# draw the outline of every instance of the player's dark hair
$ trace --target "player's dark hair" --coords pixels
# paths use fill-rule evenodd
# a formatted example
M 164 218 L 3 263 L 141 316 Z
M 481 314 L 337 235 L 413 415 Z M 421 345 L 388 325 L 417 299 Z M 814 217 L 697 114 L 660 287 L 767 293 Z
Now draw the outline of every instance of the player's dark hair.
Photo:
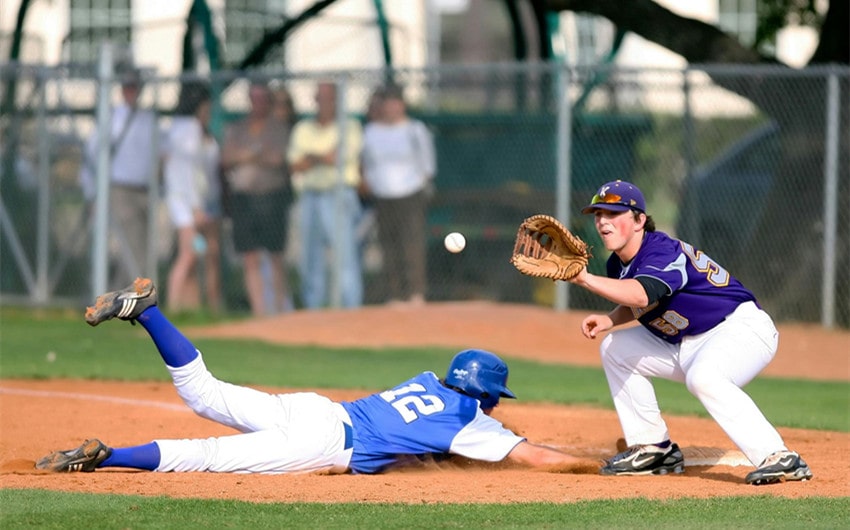
M 447 383 L 446 383 L 445 379 L 439 379 L 440 383 L 445 387 L 461 394 L 469 396 L 471 394 L 469 394 L 462 389 L 456 386 L 451 385 Z
M 650 215 L 644 213 L 637 210 L 631 210 L 634 217 L 635 221 L 639 221 L 639 217 L 641 214 L 645 215 L 646 220 L 644 224 L 644 230 L 647 232 L 656 232 L 656 227 L 655 223 L 653 219 Z

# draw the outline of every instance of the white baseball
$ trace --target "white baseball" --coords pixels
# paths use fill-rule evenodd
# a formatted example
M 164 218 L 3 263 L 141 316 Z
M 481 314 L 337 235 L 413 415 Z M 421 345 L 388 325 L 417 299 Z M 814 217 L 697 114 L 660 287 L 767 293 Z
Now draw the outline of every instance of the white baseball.
M 465 237 L 461 233 L 457 232 L 452 232 L 445 236 L 444 245 L 447 250 L 452 253 L 458 253 L 462 251 L 465 247 L 466 243 Z

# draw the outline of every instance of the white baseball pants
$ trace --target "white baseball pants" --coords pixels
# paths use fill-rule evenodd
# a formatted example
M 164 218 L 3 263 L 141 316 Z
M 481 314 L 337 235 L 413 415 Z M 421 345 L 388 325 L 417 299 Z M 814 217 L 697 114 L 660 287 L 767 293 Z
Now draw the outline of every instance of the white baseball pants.
M 345 472 L 351 457 L 351 420 L 342 406 L 323 396 L 313 393 L 271 394 L 217 380 L 207 369 L 200 354 L 195 360 L 180 368 L 168 367 L 179 395 L 188 406 L 199 415 L 238 430 L 241 434 L 203 439 L 155 440 L 160 449 L 161 461 L 156 471 L 200 471 L 246 473 Z
M 684 383 L 692 394 L 698 398 L 712 417 L 755 466 L 775 451 L 786 449 L 782 438 L 753 401 L 741 388 L 753 379 L 774 357 L 778 344 L 778 333 L 770 317 L 752 302 L 743 303 L 718 326 L 700 335 L 686 337 L 680 344 L 670 344 L 657 337 L 641 326 L 614 331 L 605 337 L 600 346 L 602 362 L 626 441 L 629 446 L 658 443 L 670 438 L 667 426 L 661 415 L 650 377 L 657 377 Z

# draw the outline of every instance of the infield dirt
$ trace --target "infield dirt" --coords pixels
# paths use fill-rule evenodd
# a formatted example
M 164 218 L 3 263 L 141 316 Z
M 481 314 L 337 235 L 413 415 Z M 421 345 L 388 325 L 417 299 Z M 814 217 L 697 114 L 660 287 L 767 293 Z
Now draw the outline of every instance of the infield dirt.
M 1 380 L 0 393 L 0 487 L 202 498 L 224 498 L 263 502 L 399 502 L 408 503 L 577 501 L 581 499 L 710 497 L 736 495 L 770 495 L 793 497 L 850 495 L 849 433 L 779 428 L 788 446 L 802 453 L 815 474 L 813 481 L 759 487 L 747 486 L 742 480 L 751 467 L 742 465 L 689 466 L 683 475 L 659 477 L 605 477 L 593 474 L 560 474 L 457 461 L 375 476 L 170 474 L 109 470 L 86 474 L 50 475 L 33 470 L 34 460 L 53 450 L 74 447 L 87 437 L 98 437 L 115 446 L 143 443 L 155 438 L 205 437 L 230 434 L 234 431 L 195 416 L 180 401 L 170 384 L 59 380 L 41 381 Z M 432 304 L 412 309 L 370 307 L 355 311 L 296 312 L 272 318 L 184 330 L 189 337 L 248 337 L 276 343 L 367 347 L 404 346 L 481 347 L 502 355 L 598 367 L 598 342 L 582 338 L 577 327 L 584 313 L 564 313 L 528 306 L 473 302 Z M 613 455 L 620 428 L 614 411 L 507 401 L 493 415 L 524 436 L 594 459 Z M 850 333 L 824 330 L 811 325 L 780 325 L 780 349 L 764 376 L 850 381 Z M 674 439 L 688 452 L 707 448 L 733 455 L 738 451 L 712 420 L 666 415 Z M 321 391 L 335 399 L 354 399 L 364 393 L 349 391 Z M 288 389 L 259 387 L 267 391 L 282 392 Z

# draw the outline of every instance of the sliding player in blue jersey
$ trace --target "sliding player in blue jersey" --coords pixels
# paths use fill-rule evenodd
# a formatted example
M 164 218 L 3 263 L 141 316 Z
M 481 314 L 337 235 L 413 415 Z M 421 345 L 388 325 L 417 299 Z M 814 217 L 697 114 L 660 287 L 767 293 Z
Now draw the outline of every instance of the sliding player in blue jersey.
M 583 472 L 600 466 L 550 447 L 534 444 L 515 434 L 489 415 L 502 399 L 516 397 L 507 387 L 508 367 L 500 358 L 490 352 L 474 349 L 462 351 L 453 358 L 443 379 L 427 371 L 390 389 L 350 402 L 335 402 L 316 393 L 271 394 L 219 381 L 207 370 L 200 351 L 165 318 L 156 305 L 156 290 L 150 279 L 138 279 L 128 288 L 101 295 L 86 314 L 86 321 L 93 326 L 113 318 L 139 322 L 151 336 L 182 399 L 196 414 L 241 431 L 235 435 L 201 439 L 159 440 L 133 447 L 111 448 L 96 439 L 86 440 L 79 448 L 51 453 L 37 462 L 36 468 L 60 472 L 93 471 L 97 468 L 120 467 L 163 472 L 198 471 L 256 473 L 328 472 L 380 473 L 409 463 L 455 455 L 487 462 L 505 461 L 528 466 Z

